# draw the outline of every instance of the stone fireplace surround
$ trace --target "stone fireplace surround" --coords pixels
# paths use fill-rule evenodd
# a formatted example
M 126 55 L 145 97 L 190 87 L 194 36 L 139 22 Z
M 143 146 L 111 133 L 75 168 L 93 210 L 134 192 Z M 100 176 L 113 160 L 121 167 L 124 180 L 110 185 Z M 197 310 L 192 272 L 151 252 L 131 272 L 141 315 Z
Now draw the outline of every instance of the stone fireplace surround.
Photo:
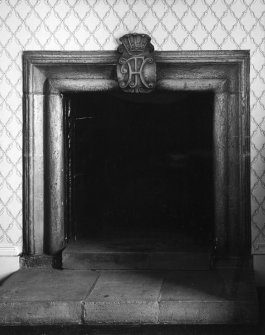
M 117 53 L 112 51 L 92 52 L 59 52 L 25 51 L 23 57 L 24 147 L 23 151 L 24 165 L 24 185 L 23 189 L 24 209 L 23 213 L 24 255 L 28 257 L 47 254 L 53 255 L 59 252 L 65 245 L 66 210 L 67 206 L 64 135 L 64 113 L 62 99 L 64 92 L 77 92 L 119 90 L 116 74 Z M 185 91 L 200 91 L 211 90 L 215 93 L 214 114 L 214 127 L 215 215 L 214 230 L 218 243 L 217 248 L 219 257 L 250 256 L 250 238 L 249 151 L 249 51 L 186 51 L 166 52 L 155 52 L 157 67 L 157 90 Z

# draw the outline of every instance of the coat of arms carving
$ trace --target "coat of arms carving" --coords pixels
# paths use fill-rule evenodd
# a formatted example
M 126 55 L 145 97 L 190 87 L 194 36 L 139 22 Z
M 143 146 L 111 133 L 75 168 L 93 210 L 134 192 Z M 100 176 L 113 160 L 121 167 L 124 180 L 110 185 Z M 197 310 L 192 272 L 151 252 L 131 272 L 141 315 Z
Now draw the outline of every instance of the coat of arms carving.
M 118 48 L 118 51 L 122 54 L 117 65 L 117 76 L 120 88 L 125 92 L 136 93 L 148 93 L 154 90 L 156 82 L 156 65 L 154 57 L 154 46 L 150 43 L 151 39 L 147 34 L 127 34 L 120 38 L 121 44 Z

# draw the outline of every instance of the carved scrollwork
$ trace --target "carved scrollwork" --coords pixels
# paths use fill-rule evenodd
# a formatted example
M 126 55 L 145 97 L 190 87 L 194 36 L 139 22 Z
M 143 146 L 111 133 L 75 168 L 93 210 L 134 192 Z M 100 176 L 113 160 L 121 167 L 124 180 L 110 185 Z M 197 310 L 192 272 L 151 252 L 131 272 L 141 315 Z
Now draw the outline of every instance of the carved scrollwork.
M 154 57 L 154 46 L 150 43 L 151 39 L 147 34 L 127 34 L 120 38 L 121 44 L 117 50 L 122 54 L 117 65 L 117 76 L 120 88 L 125 92 L 136 93 L 148 93 L 154 90 L 156 82 L 156 65 Z

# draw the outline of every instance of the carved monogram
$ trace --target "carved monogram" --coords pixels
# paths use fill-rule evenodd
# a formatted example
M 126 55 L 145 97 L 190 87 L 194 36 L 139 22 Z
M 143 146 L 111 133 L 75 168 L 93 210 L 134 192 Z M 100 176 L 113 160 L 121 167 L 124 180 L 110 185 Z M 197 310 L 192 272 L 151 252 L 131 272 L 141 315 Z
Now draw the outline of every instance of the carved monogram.
M 154 58 L 154 46 L 150 43 L 151 39 L 147 34 L 127 34 L 120 38 L 121 44 L 117 50 L 122 54 L 117 65 L 117 76 L 120 88 L 125 92 L 136 93 L 148 93 L 154 90 L 156 82 L 156 64 Z

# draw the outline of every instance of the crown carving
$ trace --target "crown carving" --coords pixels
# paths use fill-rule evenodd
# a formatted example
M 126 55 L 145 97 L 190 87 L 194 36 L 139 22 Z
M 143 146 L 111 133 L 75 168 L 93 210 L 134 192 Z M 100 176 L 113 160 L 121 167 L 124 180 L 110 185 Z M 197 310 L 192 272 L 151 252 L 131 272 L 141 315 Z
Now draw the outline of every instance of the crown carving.
M 148 35 L 144 34 L 127 34 L 120 38 L 120 41 L 122 44 L 119 51 L 122 52 L 123 50 L 122 51 L 123 45 L 129 55 L 136 55 L 140 54 L 144 52 L 147 46 L 152 46 L 150 43 L 151 39 Z M 152 50 L 151 50 L 149 51 L 154 51 Z

